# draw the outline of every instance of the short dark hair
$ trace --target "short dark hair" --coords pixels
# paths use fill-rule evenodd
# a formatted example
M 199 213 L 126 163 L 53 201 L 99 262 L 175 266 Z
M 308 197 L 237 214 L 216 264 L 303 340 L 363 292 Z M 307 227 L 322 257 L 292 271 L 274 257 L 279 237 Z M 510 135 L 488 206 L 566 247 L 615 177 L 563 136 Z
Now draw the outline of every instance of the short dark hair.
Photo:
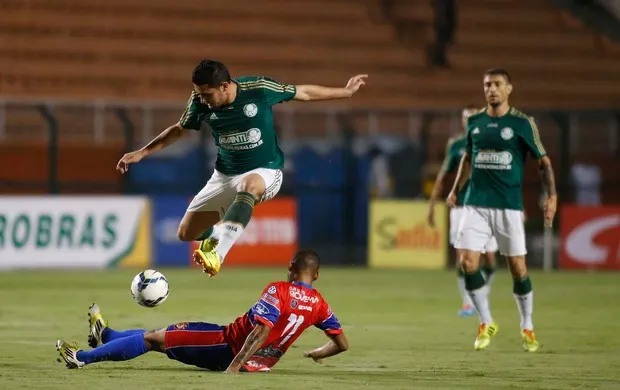
M 192 74 L 192 83 L 198 85 L 207 85 L 212 87 L 216 87 L 225 82 L 230 82 L 231 78 L 230 74 L 226 66 L 222 63 L 218 61 L 207 59 L 203 59 L 195 67 Z
M 483 76 L 483 77 L 490 76 L 499 75 L 504 77 L 508 83 L 511 83 L 511 78 L 509 74 L 505 69 L 499 68 L 493 68 L 486 70 Z
M 292 262 L 292 266 L 293 270 L 300 273 L 304 272 L 308 272 L 313 273 L 318 271 L 320 264 L 320 260 L 318 255 L 315 251 L 311 250 L 299 250 L 294 256 Z

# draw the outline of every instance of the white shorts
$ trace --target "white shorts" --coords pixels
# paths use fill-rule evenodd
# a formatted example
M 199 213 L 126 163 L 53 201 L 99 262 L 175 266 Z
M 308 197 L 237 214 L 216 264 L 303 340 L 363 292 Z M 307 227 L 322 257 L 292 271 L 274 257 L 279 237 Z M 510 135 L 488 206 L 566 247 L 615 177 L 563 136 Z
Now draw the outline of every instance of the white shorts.
M 198 211 L 217 211 L 221 218 L 233 202 L 243 178 L 251 174 L 257 174 L 263 178 L 266 189 L 259 203 L 267 201 L 275 197 L 281 188 L 282 182 L 282 171 L 278 169 L 257 168 L 242 174 L 231 176 L 227 175 L 215 170 L 207 183 L 204 187 L 193 199 L 188 207 L 187 211 L 197 212 Z
M 450 219 L 449 242 L 453 247 L 456 243 L 458 235 L 458 231 L 460 224 L 461 220 L 465 213 L 465 209 L 461 207 L 450 208 Z M 494 253 L 498 251 L 498 246 L 497 241 L 493 235 L 489 241 L 485 244 L 483 248 L 482 253 Z
M 523 212 L 518 210 L 498 209 L 485 208 L 472 206 L 464 206 L 464 214 L 460 221 L 455 248 L 464 249 L 482 252 L 491 237 L 495 235 L 500 254 L 507 256 L 524 256 L 527 252 L 526 247 L 524 225 Z

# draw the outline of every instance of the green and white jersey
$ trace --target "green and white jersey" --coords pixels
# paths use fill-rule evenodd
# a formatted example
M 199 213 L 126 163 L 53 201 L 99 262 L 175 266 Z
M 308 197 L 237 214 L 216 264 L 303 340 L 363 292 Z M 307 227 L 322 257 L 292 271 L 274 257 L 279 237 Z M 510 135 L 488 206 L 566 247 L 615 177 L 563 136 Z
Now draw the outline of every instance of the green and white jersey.
M 546 155 L 534 119 L 511 107 L 508 113 L 501 117 L 490 117 L 485 110 L 468 118 L 466 150 L 472 157 L 472 166 L 470 184 L 465 199 L 465 205 L 502 209 L 523 210 L 522 185 L 524 170 L 524 163 L 529 152 L 536 160 Z
M 454 137 L 449 139 L 447 145 L 444 159 L 441 170 L 447 173 L 453 173 L 458 170 L 462 157 L 465 151 L 467 139 L 465 135 Z M 457 195 L 457 202 L 460 206 L 464 204 L 464 200 L 469 183 L 468 181 Z
M 283 153 L 279 147 L 274 127 L 272 108 L 276 104 L 293 99 L 296 93 L 295 85 L 286 85 L 265 77 L 250 76 L 237 78 L 232 81 L 238 85 L 237 95 L 235 99 L 230 105 L 212 110 L 207 105 L 200 103 L 200 98 L 194 91 L 190 97 L 186 107 L 180 119 L 181 126 L 186 129 L 200 130 L 202 121 L 207 123 L 211 129 L 218 151 L 215 169 L 227 175 L 238 175 L 257 168 L 282 169 L 284 162 Z

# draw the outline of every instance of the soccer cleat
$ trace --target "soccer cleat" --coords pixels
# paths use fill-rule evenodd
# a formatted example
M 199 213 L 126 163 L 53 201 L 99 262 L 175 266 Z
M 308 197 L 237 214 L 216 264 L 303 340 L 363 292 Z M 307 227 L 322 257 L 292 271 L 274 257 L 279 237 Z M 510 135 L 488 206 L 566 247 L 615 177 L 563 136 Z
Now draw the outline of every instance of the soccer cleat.
M 485 324 L 481 323 L 479 326 L 478 333 L 476 339 L 474 343 L 474 348 L 477 350 L 481 350 L 485 349 L 490 345 L 491 339 L 498 331 L 498 325 L 495 323 L 489 324 Z
M 461 317 L 470 317 L 475 315 L 476 313 L 476 311 L 474 307 L 469 305 L 465 305 L 458 311 L 458 315 Z
M 193 256 L 194 262 L 199 265 L 203 268 L 203 273 L 207 273 L 212 277 L 216 275 L 219 271 L 221 263 L 220 258 L 218 254 L 215 250 L 215 248 L 217 241 L 213 239 L 208 239 L 201 242 L 200 247 L 194 251 Z
M 56 346 L 57 351 L 59 352 L 60 356 L 65 362 L 67 368 L 71 369 L 75 369 L 83 367 L 85 363 L 78 360 L 77 357 L 77 353 L 79 349 L 77 344 L 71 344 L 67 342 L 62 340 L 58 340 Z
M 525 329 L 521 331 L 521 335 L 523 340 L 523 349 L 527 352 L 536 352 L 539 348 L 539 344 L 536 338 L 535 334 L 533 330 L 531 330 Z
M 218 242 L 219 241 L 214 238 L 207 238 L 200 243 L 199 248 L 201 251 L 205 252 L 209 252 L 213 250 L 216 246 Z
M 104 330 L 108 325 L 101 315 L 100 310 L 97 304 L 93 303 L 89 308 L 88 315 L 89 319 L 89 323 L 90 329 L 88 337 L 88 345 L 93 348 L 103 345 L 103 341 L 102 336 Z

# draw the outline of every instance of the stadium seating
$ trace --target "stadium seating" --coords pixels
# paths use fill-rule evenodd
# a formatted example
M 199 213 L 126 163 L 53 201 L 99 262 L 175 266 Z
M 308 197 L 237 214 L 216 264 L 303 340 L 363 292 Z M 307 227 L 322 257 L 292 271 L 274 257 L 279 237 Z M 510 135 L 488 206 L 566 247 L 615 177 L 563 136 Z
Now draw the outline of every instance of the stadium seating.
M 567 108 L 602 107 L 606 108 L 613 107 L 620 96 L 620 80 L 616 77 L 620 62 L 617 46 L 585 29 L 574 19 L 553 6 L 552 1 L 530 0 L 458 0 L 458 26 L 454 45 L 447 50 L 452 70 L 441 75 L 444 80 L 455 82 L 455 92 L 463 98 L 471 100 L 480 94 L 480 74 L 488 67 L 502 67 L 510 70 L 515 82 L 515 101 L 519 106 L 529 108 L 548 108 L 553 106 Z M 432 40 L 433 11 L 429 1 L 414 2 L 406 0 L 392 0 L 388 9 L 388 17 L 397 25 L 415 24 L 419 45 L 430 44 Z M 422 26 L 427 27 L 421 34 Z
M 554 6 L 550 0 L 458 0 L 459 21 L 455 43 L 447 50 L 451 69 L 433 69 L 427 65 L 426 51 L 434 39 L 432 2 L 403 0 L 264 0 L 251 8 L 246 0 L 188 0 L 171 3 L 142 0 L 28 0 L 4 0 L 0 2 L 0 95 L 23 98 L 47 96 L 54 98 L 85 100 L 106 99 L 184 102 L 189 92 L 189 72 L 200 57 L 218 58 L 230 65 L 233 75 L 264 74 L 286 82 L 342 85 L 351 75 L 362 71 L 372 76 L 363 93 L 350 100 L 313 105 L 318 106 L 388 109 L 457 108 L 472 101 L 482 103 L 481 73 L 490 66 L 506 67 L 512 74 L 515 82 L 514 105 L 524 109 L 573 108 L 604 108 L 616 106 L 620 98 L 620 46 L 585 29 L 578 21 Z M 93 107 L 64 108 L 58 107 L 54 111 L 60 124 L 62 142 L 89 141 L 98 130 L 93 126 Z M 13 140 L 45 137 L 48 132 L 44 121 L 31 108 L 7 107 L 5 136 Z M 382 115 L 373 126 L 365 115 L 352 116 L 351 124 L 363 135 L 376 131 L 418 137 L 420 117 Z M 427 122 L 430 136 L 429 158 L 440 154 L 450 132 L 459 127 L 452 119 L 437 117 Z M 117 146 L 124 136 L 119 119 L 107 108 L 105 115 L 105 140 Z M 295 123 L 299 135 L 325 129 L 325 117 L 307 116 Z M 560 137 L 553 120 L 542 120 L 543 140 L 553 149 Z M 155 129 L 171 122 L 179 113 L 170 112 L 156 120 Z M 606 131 L 597 130 L 588 142 L 600 145 L 606 141 Z M 142 124 L 141 111 L 137 108 L 129 113 L 138 129 Z
M 620 81 L 611 77 L 620 65 L 620 55 L 617 49 L 572 21 L 546 1 L 530 0 L 473 0 L 459 1 L 459 21 L 457 41 L 448 52 L 453 71 L 427 69 L 425 51 L 432 39 L 433 9 L 428 1 L 392 0 L 384 18 L 376 14 L 382 7 L 379 0 L 354 1 L 342 0 L 264 0 L 260 6 L 248 7 L 244 0 L 189 1 L 170 3 L 136 0 L 131 2 L 86 0 L 27 1 L 5 0 L 0 5 L 0 62 L 3 72 L 0 82 L 0 93 L 12 96 L 59 96 L 63 97 L 174 100 L 184 99 L 188 89 L 188 74 L 197 59 L 204 56 L 218 58 L 229 64 L 234 74 L 266 74 L 290 82 L 317 82 L 341 85 L 352 73 L 365 72 L 373 76 L 366 93 L 342 104 L 373 108 L 458 107 L 463 101 L 480 100 L 480 72 L 492 65 L 504 66 L 513 72 L 517 85 L 516 96 L 523 107 L 561 107 L 609 106 L 620 98 Z
M 343 84 L 353 73 L 396 74 L 396 81 L 376 85 L 382 96 L 390 96 L 382 105 L 393 106 L 406 99 L 410 70 L 424 66 L 424 53 L 410 50 L 398 44 L 391 24 L 376 25 L 371 22 L 363 4 L 343 2 L 311 2 L 276 0 L 261 2 L 261 8 L 249 7 L 242 0 L 198 2 L 192 1 L 165 7 L 145 1 L 124 2 L 120 1 L 105 2 L 62 0 L 57 2 L 32 1 L 25 5 L 15 1 L 5 1 L 0 15 L 1 35 L 21 36 L 21 39 L 6 39 L 0 49 L 5 72 L 1 84 L 3 94 L 127 98 L 143 98 L 169 100 L 186 99 L 189 73 L 198 58 L 205 57 L 219 58 L 228 63 L 234 74 L 265 74 L 290 82 L 319 82 L 329 84 Z M 391 97 L 389 90 L 394 87 L 399 90 Z M 371 104 L 368 96 L 365 105 Z

